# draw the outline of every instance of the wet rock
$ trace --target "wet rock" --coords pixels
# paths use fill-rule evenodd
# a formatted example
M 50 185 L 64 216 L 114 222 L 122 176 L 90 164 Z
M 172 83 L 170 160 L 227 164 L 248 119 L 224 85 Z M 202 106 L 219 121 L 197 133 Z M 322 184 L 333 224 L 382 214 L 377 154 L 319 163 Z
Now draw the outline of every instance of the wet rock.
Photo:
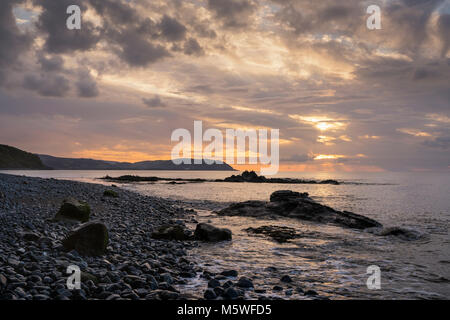
M 308 290 L 303 294 L 306 296 L 316 296 L 319 294 L 314 290 Z
M 55 215 L 54 220 L 58 221 L 63 220 L 73 220 L 83 222 L 89 221 L 90 213 L 90 207 L 87 203 L 79 201 L 70 197 L 69 199 L 64 200 L 57 214 Z
M 277 285 L 273 287 L 273 291 L 282 291 L 283 289 L 283 287 Z
M 256 217 L 279 216 L 293 218 L 321 223 L 328 223 L 350 228 L 363 229 L 382 226 L 379 222 L 360 215 L 345 211 L 337 211 L 327 206 L 319 204 L 309 197 L 308 193 L 300 193 L 287 190 L 283 190 L 272 193 L 270 202 L 258 201 L 248 201 L 239 203 L 235 203 L 217 213 L 220 215 L 231 216 L 247 216 Z
M 289 283 L 293 282 L 292 278 L 288 275 L 284 275 L 284 277 L 283 275 L 280 281 L 282 282 Z
M 106 251 L 109 239 L 107 228 L 104 224 L 96 222 L 90 222 L 82 225 L 71 232 L 62 242 L 62 244 L 65 250 L 69 251 L 74 249 L 82 255 L 90 256 L 94 256 L 103 255 Z
M 211 279 L 208 283 L 208 287 L 211 288 L 213 288 L 220 287 L 220 283 L 219 281 L 215 279 Z
M 173 224 L 175 225 L 164 225 L 159 227 L 156 231 L 151 234 L 151 238 L 155 239 L 172 240 L 184 241 L 188 240 L 192 240 L 192 238 L 191 231 L 187 230 L 184 226 L 177 224 Z
M 242 277 L 238 280 L 237 285 L 238 287 L 245 288 L 253 288 L 254 286 L 252 281 L 246 277 Z
M 205 290 L 204 294 L 204 298 L 208 300 L 213 300 L 217 298 L 217 296 L 215 292 L 211 289 L 206 289 L 208 290 Z
M 243 230 L 248 233 L 253 234 L 261 234 L 269 237 L 280 243 L 284 243 L 289 241 L 293 239 L 300 238 L 301 234 L 297 233 L 295 229 L 289 227 L 279 226 L 260 226 L 262 227 L 254 228 L 251 227 Z
M 234 299 L 238 298 L 239 295 L 237 291 L 232 287 L 228 288 L 227 288 L 224 293 L 223 296 L 228 299 Z
M 206 223 L 201 223 L 197 225 L 194 235 L 195 239 L 203 241 L 211 242 L 228 241 L 232 239 L 232 234 L 230 230 L 222 228 L 218 228 Z
M 224 270 L 226 271 L 222 271 L 221 274 L 222 275 L 226 277 L 236 277 L 238 276 L 238 272 L 235 270 Z
M 382 236 L 394 236 L 407 241 L 417 240 L 423 238 L 423 234 L 415 230 L 399 227 L 388 227 L 384 228 L 374 228 L 368 231 L 377 235 Z
M 298 287 L 295 289 L 297 293 L 302 294 L 304 294 L 304 292 L 303 288 L 299 287 Z
M 248 182 L 261 183 L 266 181 L 266 178 L 263 176 L 259 176 L 253 171 L 245 171 L 240 175 L 233 175 L 224 179 L 223 181 L 226 182 Z
M 225 292 L 225 290 L 224 289 L 220 287 L 217 287 L 213 289 L 216 295 L 219 296 L 223 296 Z
M 174 300 L 178 298 L 179 297 L 179 293 L 165 290 L 161 290 L 158 294 L 160 299 L 165 300 Z
M 221 286 L 225 289 L 229 288 L 233 286 L 233 282 L 231 281 L 227 281 Z

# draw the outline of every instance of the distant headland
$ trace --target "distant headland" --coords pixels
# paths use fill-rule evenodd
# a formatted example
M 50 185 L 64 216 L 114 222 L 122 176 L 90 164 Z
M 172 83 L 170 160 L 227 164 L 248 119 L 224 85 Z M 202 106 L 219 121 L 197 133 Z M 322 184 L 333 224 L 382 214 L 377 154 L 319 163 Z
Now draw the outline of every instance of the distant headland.
M 218 164 L 215 163 L 210 165 L 203 160 L 201 164 L 184 164 L 176 165 L 170 160 L 165 160 L 143 161 L 134 163 L 78 158 L 64 158 L 47 155 L 37 154 L 30 153 L 7 145 L 0 145 L 0 169 L 5 170 L 18 170 L 22 169 L 39 170 L 153 170 L 196 171 L 237 171 L 226 163 Z

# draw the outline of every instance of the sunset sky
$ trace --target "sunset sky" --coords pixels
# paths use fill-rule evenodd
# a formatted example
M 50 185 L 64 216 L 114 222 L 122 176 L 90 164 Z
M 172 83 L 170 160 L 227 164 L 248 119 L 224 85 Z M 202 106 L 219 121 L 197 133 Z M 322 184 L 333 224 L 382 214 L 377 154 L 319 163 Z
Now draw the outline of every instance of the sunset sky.
M 363 1 L 309 0 L 128 0 L 0 0 L 0 142 L 32 152 L 67 157 L 80 157 L 124 161 L 170 159 L 172 131 L 178 128 L 193 130 L 193 120 L 202 120 L 205 128 L 280 128 L 280 147 L 281 169 L 314 171 L 320 170 L 369 171 L 398 170 L 450 170 L 450 1 L 440 0 Z M 68 30 L 66 8 L 74 3 L 82 8 L 82 30 Z M 367 7 L 373 3 L 381 7 L 382 30 L 367 30 Z

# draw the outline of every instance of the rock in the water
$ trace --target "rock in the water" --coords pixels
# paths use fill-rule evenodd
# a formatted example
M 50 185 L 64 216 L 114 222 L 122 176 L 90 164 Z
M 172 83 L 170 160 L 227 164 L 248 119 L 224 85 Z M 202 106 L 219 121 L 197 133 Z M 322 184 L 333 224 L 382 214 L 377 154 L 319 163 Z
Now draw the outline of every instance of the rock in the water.
M 226 289 L 223 295 L 226 299 L 236 299 L 239 295 L 237 291 L 232 287 L 230 287 Z
M 319 294 L 314 290 L 308 290 L 303 294 L 306 296 L 316 296 Z
M 341 212 L 320 204 L 311 199 L 307 193 L 300 193 L 287 190 L 273 192 L 270 198 L 270 202 L 258 201 L 248 201 L 239 203 L 235 203 L 217 213 L 220 215 L 233 216 L 248 216 L 255 217 L 280 216 L 322 223 L 330 223 L 345 227 L 359 229 L 363 229 L 382 226 L 379 222 L 360 215 L 345 211 Z
M 292 278 L 288 275 L 284 275 L 281 279 L 281 282 L 289 283 L 293 282 Z
M 229 229 L 219 228 L 213 226 L 209 224 L 203 223 L 199 223 L 196 228 L 194 235 L 195 239 L 203 241 L 212 242 L 224 241 L 233 239 L 232 238 L 232 234 L 230 230 Z
M 265 182 L 266 178 L 263 176 L 259 176 L 253 171 L 245 171 L 240 175 L 233 175 L 224 179 L 225 182 Z
M 252 288 L 254 287 L 253 282 L 249 279 L 245 277 L 241 277 L 238 281 L 237 286 L 241 287 L 242 288 Z
M 188 230 L 184 227 L 180 225 L 176 224 L 177 225 L 164 225 L 160 227 L 156 231 L 151 234 L 151 237 L 154 239 L 173 240 L 177 240 L 181 241 L 190 240 L 192 239 L 191 231 Z
M 254 228 L 251 227 L 243 230 L 249 233 L 266 235 L 266 236 L 270 237 L 276 241 L 280 243 L 288 242 L 289 240 L 299 238 L 301 237 L 301 234 L 297 233 L 295 229 L 289 227 L 279 226 L 260 226 L 262 227 Z
M 217 296 L 215 292 L 211 289 L 207 289 L 204 293 L 204 298 L 208 300 L 212 300 L 217 298 Z
M 95 256 L 105 254 L 109 239 L 107 229 L 104 224 L 96 222 L 90 222 L 82 225 L 76 229 L 71 232 L 62 242 L 63 246 L 65 250 L 69 251 L 74 249 L 82 255 L 91 256 Z
M 238 273 L 236 270 L 224 270 L 226 271 L 222 271 L 221 274 L 222 275 L 226 277 L 237 277 Z
M 82 222 L 86 222 L 89 221 L 90 213 L 90 207 L 87 203 L 79 201 L 75 199 L 65 199 L 54 219 L 57 220 L 74 220 Z
M 220 283 L 219 281 L 215 279 L 211 279 L 208 283 L 208 287 L 211 288 L 213 288 L 220 287 Z
M 393 236 L 398 237 L 403 240 L 417 240 L 423 237 L 424 235 L 417 231 L 416 230 L 408 229 L 400 227 L 389 227 L 385 228 L 375 228 L 368 231 L 370 232 L 380 236 Z

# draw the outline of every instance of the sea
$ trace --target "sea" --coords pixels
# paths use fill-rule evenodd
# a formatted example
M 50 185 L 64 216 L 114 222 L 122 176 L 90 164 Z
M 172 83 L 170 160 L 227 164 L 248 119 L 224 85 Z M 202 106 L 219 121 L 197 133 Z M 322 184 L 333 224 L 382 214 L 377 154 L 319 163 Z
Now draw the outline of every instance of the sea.
M 119 187 L 146 195 L 179 200 L 188 207 L 197 203 L 208 202 L 208 208 L 197 209 L 196 221 L 210 223 L 216 226 L 229 228 L 233 234 L 233 241 L 213 244 L 203 243 L 188 252 L 189 258 L 211 272 L 219 272 L 232 269 L 252 279 L 259 292 L 249 291 L 248 298 L 256 298 L 263 294 L 270 298 L 297 299 L 310 299 L 300 291 L 314 290 L 322 297 L 333 299 L 450 299 L 450 238 L 448 232 L 450 224 L 450 176 L 448 172 L 394 172 L 372 173 L 322 172 L 309 173 L 301 172 L 279 172 L 276 177 L 319 180 L 334 179 L 344 183 L 337 185 L 313 184 L 279 184 L 211 182 L 178 184 L 164 182 L 148 183 L 114 183 Z M 221 217 L 213 212 L 232 202 L 255 200 L 269 200 L 270 194 L 277 190 L 290 190 L 308 193 L 316 201 L 336 209 L 349 211 L 367 216 L 380 222 L 386 227 L 401 227 L 417 234 L 418 238 L 410 239 L 393 236 L 379 236 L 368 232 L 290 219 L 265 219 L 245 217 Z M 66 171 L 62 170 L 40 171 L 22 171 L 3 171 L 5 173 L 35 177 L 62 179 L 93 183 L 112 184 L 98 178 L 108 175 L 112 177 L 124 175 L 154 176 L 168 178 L 186 178 L 221 179 L 240 172 L 220 171 Z M 258 226 L 282 226 L 296 229 L 302 237 L 285 243 L 278 243 L 264 236 L 250 234 L 244 229 Z M 187 281 L 181 291 L 202 293 L 205 288 L 205 281 L 199 277 Z M 373 286 L 373 266 L 379 269 L 380 286 Z M 294 281 L 288 284 L 279 282 L 282 275 L 289 275 Z M 274 286 L 282 286 L 282 291 L 274 290 Z

